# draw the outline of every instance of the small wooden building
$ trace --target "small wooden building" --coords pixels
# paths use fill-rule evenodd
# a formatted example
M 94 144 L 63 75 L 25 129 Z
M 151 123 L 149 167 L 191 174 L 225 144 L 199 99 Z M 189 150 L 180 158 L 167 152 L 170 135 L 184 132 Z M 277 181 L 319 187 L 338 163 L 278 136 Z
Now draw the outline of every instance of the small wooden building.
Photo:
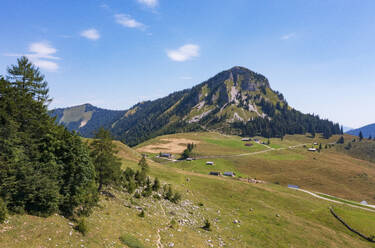
M 221 176 L 221 173 L 219 172 L 210 172 L 209 175 L 217 176 Z
M 172 156 L 172 154 L 168 153 L 160 153 L 160 155 L 158 156 L 166 158 L 171 158 Z
M 235 177 L 235 173 L 233 172 L 224 172 L 223 175 L 226 176 Z

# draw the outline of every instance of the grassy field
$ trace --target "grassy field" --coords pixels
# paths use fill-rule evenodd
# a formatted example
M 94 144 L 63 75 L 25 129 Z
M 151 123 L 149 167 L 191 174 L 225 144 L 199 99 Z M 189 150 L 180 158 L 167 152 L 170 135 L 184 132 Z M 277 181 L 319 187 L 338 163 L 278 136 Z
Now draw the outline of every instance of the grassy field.
M 189 162 L 169 163 L 165 166 L 207 174 L 211 171 L 233 171 L 242 176 L 255 178 L 283 185 L 294 184 L 309 190 L 321 192 L 356 201 L 365 200 L 370 203 L 375 203 L 375 164 L 362 160 L 357 159 L 337 151 L 334 147 L 325 150 L 325 145 L 331 144 L 338 140 L 339 136 L 332 136 L 328 141 L 317 135 L 315 139 L 304 135 L 288 135 L 282 139 L 270 139 L 271 150 L 263 145 L 254 143 L 253 147 L 245 147 L 239 136 L 226 136 L 215 133 L 187 133 L 162 136 L 139 145 L 136 149 L 152 144 L 156 144 L 165 138 L 194 140 L 198 142 L 194 153 L 197 157 L 202 156 L 209 156 L 209 158 Z M 322 152 L 309 152 L 306 148 L 318 146 L 322 144 Z M 216 164 L 211 167 L 205 165 L 205 161 L 212 161 Z M 349 140 L 353 137 L 345 134 L 345 139 Z M 244 153 L 244 156 L 236 156 Z
M 74 223 L 58 215 L 44 218 L 27 215 L 18 215 L 10 216 L 7 222 L 0 225 L 0 247 L 132 247 L 125 244 L 136 244 L 142 247 L 161 247 L 160 242 L 165 248 L 172 244 L 176 247 L 245 247 L 375 247 L 374 245 L 351 233 L 331 215 L 328 208 L 332 206 L 339 215 L 351 225 L 368 236 L 372 236 L 375 225 L 375 213 L 317 199 L 305 193 L 289 189 L 283 186 L 271 183 L 259 184 L 250 184 L 230 178 L 208 176 L 204 170 L 205 166 L 200 160 L 169 164 L 160 164 L 149 160 L 152 176 L 160 178 L 163 183 L 169 183 L 184 196 L 182 202 L 176 205 L 167 201 L 150 198 L 135 199 L 126 193 L 111 190 L 115 198 L 101 197 L 100 203 L 91 216 L 86 219 L 89 231 L 85 237 L 73 229 Z M 239 162 L 251 159 L 266 161 L 270 163 L 295 163 L 318 155 L 309 153 L 301 148 L 290 151 L 293 155 L 284 155 L 277 151 L 270 151 L 271 158 L 264 158 L 265 154 L 250 156 L 240 156 L 215 160 L 215 165 L 224 170 L 228 168 L 242 173 L 246 171 Z M 119 155 L 122 159 L 124 168 L 128 166 L 136 168 L 140 154 L 118 142 Z M 201 228 L 206 218 L 211 222 L 212 231 L 206 231 Z M 320 153 L 318 161 L 331 153 L 330 150 Z M 140 212 L 138 206 L 145 210 L 145 218 L 138 217 Z M 287 156 L 287 160 L 275 160 L 274 157 Z M 176 223 L 173 227 L 172 222 Z

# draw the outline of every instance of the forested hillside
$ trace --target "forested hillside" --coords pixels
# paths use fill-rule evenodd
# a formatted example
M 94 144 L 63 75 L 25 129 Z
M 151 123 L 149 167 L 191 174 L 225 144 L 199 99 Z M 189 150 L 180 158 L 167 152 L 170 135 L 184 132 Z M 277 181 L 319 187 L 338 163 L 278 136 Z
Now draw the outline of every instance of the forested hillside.
M 101 127 L 106 129 L 110 129 L 113 123 L 124 115 L 125 111 L 121 111 L 109 110 L 98 108 L 89 104 L 83 104 L 83 105 L 66 108 L 58 108 L 53 110 L 49 112 L 51 116 L 56 117 L 57 123 L 62 124 L 70 131 L 77 131 L 81 136 L 90 138 L 94 136 L 94 133 Z
M 367 138 L 372 137 L 370 138 L 375 138 L 375 124 L 371 124 L 360 128 L 351 130 L 345 133 L 347 133 L 353 135 L 359 136 L 362 131 L 362 133 L 363 137 Z
M 323 120 L 316 115 L 304 114 L 292 108 L 284 98 L 283 94 L 271 89 L 268 79 L 262 75 L 241 67 L 234 67 L 216 75 L 208 80 L 190 89 L 175 92 L 165 97 L 152 101 L 146 101 L 135 105 L 127 111 L 120 111 L 114 112 L 101 110 L 90 105 L 84 105 L 55 111 L 59 122 L 64 124 L 71 130 L 75 130 L 85 137 L 91 137 L 93 131 L 100 126 L 109 128 L 114 137 L 131 146 L 160 135 L 182 132 L 209 130 L 215 130 L 223 133 L 247 136 L 261 135 L 265 137 L 281 137 L 287 134 L 304 134 L 308 132 L 314 136 L 318 132 L 323 134 L 327 138 L 334 134 L 341 134 L 342 130 L 339 125 L 328 120 Z

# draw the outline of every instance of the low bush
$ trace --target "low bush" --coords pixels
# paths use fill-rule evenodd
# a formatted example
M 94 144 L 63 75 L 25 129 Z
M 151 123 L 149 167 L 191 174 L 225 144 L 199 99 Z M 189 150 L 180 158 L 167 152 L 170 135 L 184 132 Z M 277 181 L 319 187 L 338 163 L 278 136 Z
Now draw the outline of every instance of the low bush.
M 76 230 L 81 233 L 81 234 L 85 236 L 86 235 L 88 231 L 88 227 L 86 222 L 84 218 L 80 219 L 78 223 L 75 227 L 75 231 Z
M 130 248 L 146 248 L 138 239 L 133 236 L 129 234 L 125 234 L 121 236 L 119 238 L 122 243 Z
M 5 202 L 0 198 L 0 224 L 4 222 L 6 219 L 7 214 L 7 210 Z
M 204 226 L 202 228 L 207 231 L 211 231 L 211 224 L 207 218 L 204 222 Z

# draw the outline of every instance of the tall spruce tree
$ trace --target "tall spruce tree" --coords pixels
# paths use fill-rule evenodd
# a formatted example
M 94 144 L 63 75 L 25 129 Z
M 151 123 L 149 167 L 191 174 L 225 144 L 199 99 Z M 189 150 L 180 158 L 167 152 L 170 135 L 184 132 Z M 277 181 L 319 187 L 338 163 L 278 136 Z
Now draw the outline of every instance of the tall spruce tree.
M 59 212 L 66 215 L 80 214 L 84 212 L 88 213 L 91 206 L 95 203 L 97 194 L 92 191 L 95 187 L 95 172 L 88 155 L 88 150 L 79 137 L 68 132 L 64 127 L 56 125 L 54 119 L 49 116 L 47 111 L 48 89 L 43 74 L 24 57 L 17 60 L 17 64 L 9 67 L 7 79 L 0 78 L 0 197 L 4 199 L 10 212 L 26 212 L 37 215 L 49 215 L 55 212 Z
M 44 76 L 35 65 L 32 64 L 27 57 L 23 56 L 17 60 L 17 65 L 12 65 L 6 69 L 8 74 L 7 80 L 15 87 L 25 94 L 31 94 L 34 99 L 45 102 L 50 100 L 48 94 L 49 90 L 48 88 L 48 84 L 45 80 Z
M 117 152 L 113 143 L 110 132 L 104 129 L 105 128 L 100 128 L 96 134 L 95 139 L 90 146 L 92 150 L 90 155 L 94 164 L 96 172 L 96 178 L 98 185 L 98 191 L 100 191 L 103 186 L 110 185 L 114 185 L 118 183 L 119 178 L 121 174 L 121 164 L 120 160 L 116 156 Z
M 359 136 L 359 140 L 362 141 L 363 139 L 363 135 L 362 131 L 360 131 Z

